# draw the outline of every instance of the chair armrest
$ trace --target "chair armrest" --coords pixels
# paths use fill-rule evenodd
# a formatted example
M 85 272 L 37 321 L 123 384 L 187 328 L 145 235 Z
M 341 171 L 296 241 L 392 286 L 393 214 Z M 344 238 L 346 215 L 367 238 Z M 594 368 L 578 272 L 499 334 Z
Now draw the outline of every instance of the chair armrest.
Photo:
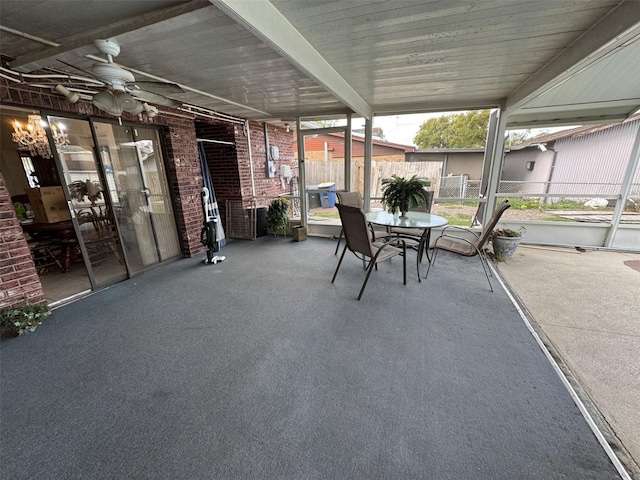
M 439 239 L 444 237 L 451 238 L 462 241 L 468 243 L 472 245 L 474 243 L 468 239 L 465 238 L 460 236 L 448 234 L 442 234 L 440 235 L 435 239 L 434 244 L 435 245 Z

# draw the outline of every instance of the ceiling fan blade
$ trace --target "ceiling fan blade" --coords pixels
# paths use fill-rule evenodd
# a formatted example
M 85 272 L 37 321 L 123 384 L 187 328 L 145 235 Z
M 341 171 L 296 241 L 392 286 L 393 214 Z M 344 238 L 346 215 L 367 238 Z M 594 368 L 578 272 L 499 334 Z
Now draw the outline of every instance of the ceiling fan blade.
M 92 72 L 83 69 L 60 59 L 56 59 L 65 65 L 83 73 L 91 78 L 96 78 L 94 74 Z M 105 83 L 101 80 L 97 80 L 99 81 Z
M 135 89 L 130 90 L 130 94 L 139 99 L 155 104 L 166 106 L 173 108 L 177 108 L 181 106 L 182 102 L 151 92 Z
M 161 82 L 153 81 L 135 81 L 131 87 L 150 92 L 155 93 L 161 95 L 165 95 L 181 93 L 185 93 L 183 89 L 178 85 L 174 83 Z

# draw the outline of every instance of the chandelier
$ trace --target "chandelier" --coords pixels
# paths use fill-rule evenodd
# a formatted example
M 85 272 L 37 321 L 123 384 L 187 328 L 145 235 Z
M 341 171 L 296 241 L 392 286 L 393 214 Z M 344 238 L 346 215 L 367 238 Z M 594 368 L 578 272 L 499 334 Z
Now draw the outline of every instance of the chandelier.
M 52 154 L 46 132 L 44 128 L 47 125 L 42 120 L 40 115 L 29 115 L 27 124 L 24 129 L 18 121 L 14 121 L 14 131 L 12 134 L 12 140 L 21 146 L 29 149 L 31 155 L 38 156 L 45 158 L 51 158 Z M 63 127 L 59 127 L 51 123 L 51 130 L 52 134 L 56 147 L 69 144 L 68 136 Z

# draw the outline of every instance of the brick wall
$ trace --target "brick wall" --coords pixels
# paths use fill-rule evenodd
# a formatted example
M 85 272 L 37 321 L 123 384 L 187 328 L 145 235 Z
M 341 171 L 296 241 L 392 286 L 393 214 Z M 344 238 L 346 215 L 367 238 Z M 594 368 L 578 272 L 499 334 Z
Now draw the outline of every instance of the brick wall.
M 249 135 L 245 132 L 244 124 L 207 124 L 196 122 L 196 133 L 198 138 L 233 142 L 234 145 L 228 145 L 204 142 L 205 152 L 223 222 L 227 219 L 227 201 L 233 202 L 234 208 L 229 214 L 234 217 L 233 227 L 234 231 L 228 233 L 237 238 L 250 238 L 250 218 L 244 214 L 254 200 L 253 189 L 255 188 L 255 200 L 258 207 L 267 206 L 273 196 L 290 193 L 287 181 L 283 182 L 279 174 L 272 178 L 268 178 L 264 124 L 260 122 L 249 122 Z M 297 176 L 297 163 L 294 157 L 293 148 L 294 134 L 278 127 L 267 126 L 267 133 L 269 144 L 279 146 L 280 159 L 274 163 L 278 172 L 281 165 L 291 166 L 292 174 Z M 249 136 L 251 141 L 251 163 L 249 156 Z M 238 224 L 242 216 L 245 225 Z M 252 166 L 253 168 L 253 187 L 252 184 Z
M 32 303 L 38 303 L 44 301 L 44 294 L 29 249 L 13 207 L 9 193 L 6 188 L 4 178 L 0 172 L 0 310 L 12 307 L 22 303 L 25 296 Z
M 279 160 L 275 161 L 276 174 L 274 178 L 269 178 L 267 172 L 267 162 L 264 124 L 259 122 L 250 122 L 250 130 L 253 162 L 256 202 L 258 206 L 267 206 L 271 199 L 261 200 L 261 196 L 271 197 L 289 193 L 289 183 L 283 183 L 278 171 L 283 164 L 291 167 L 292 175 L 298 177 L 298 169 L 294 154 L 294 132 L 288 132 L 283 128 L 267 125 L 268 146 L 277 146 L 279 150 Z M 242 158 L 247 158 L 247 167 L 240 161 L 241 167 L 245 169 L 246 179 L 250 181 L 250 175 L 247 156 Z M 236 141 L 241 142 L 241 138 L 236 137 Z M 250 194 L 250 183 L 249 184 L 249 196 Z M 246 137 L 244 141 L 246 146 Z
M 221 216 L 223 222 L 226 217 L 226 201 L 231 200 L 242 200 L 240 177 L 238 166 L 238 159 L 235 138 L 237 129 L 242 130 L 242 126 L 226 123 L 217 123 L 207 124 L 196 121 L 196 134 L 198 138 L 228 142 L 234 145 L 211 143 L 204 142 L 205 154 Z

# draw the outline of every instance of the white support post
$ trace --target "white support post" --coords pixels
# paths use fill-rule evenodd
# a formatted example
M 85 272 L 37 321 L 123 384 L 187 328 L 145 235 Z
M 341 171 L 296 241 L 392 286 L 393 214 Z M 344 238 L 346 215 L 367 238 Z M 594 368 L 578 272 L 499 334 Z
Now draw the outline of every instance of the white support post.
M 371 190 L 371 180 L 372 158 L 372 127 L 373 123 L 372 119 L 365 119 L 365 129 L 364 152 L 364 212 L 370 212 Z
M 352 116 L 350 112 L 347 116 L 347 121 L 346 130 L 344 134 L 344 146 L 345 154 L 344 159 L 345 163 L 344 167 L 345 177 L 344 187 L 347 192 L 352 190 L 351 180 L 352 164 L 352 148 L 351 125 L 351 118 Z
M 296 117 L 296 124 L 297 145 L 298 153 L 298 189 L 300 197 L 300 208 L 301 226 L 307 227 L 307 208 L 306 187 L 305 189 L 306 182 L 305 163 L 304 136 L 301 127 L 300 117 Z
M 612 217 L 611 226 L 607 235 L 604 246 L 608 248 L 612 247 L 626 203 L 631 190 L 631 187 L 635 173 L 639 167 L 640 163 L 640 128 L 639 126 L 635 139 L 625 173 L 623 179 L 619 197 Z
M 490 170 L 486 192 L 486 201 L 482 219 L 483 226 L 485 225 L 492 215 L 496 205 L 496 193 L 498 193 L 499 184 L 501 175 L 504 157 L 504 136 L 506 128 L 506 112 L 504 108 L 504 103 L 502 103 L 498 111 L 497 125 L 495 131 L 493 147 L 490 162 Z

